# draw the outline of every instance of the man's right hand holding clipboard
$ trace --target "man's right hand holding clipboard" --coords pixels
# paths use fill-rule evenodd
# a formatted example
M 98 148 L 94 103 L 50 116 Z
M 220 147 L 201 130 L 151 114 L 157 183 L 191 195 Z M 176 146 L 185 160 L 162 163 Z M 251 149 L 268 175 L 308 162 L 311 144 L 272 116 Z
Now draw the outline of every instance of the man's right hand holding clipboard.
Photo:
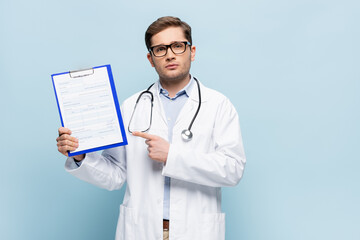
M 74 151 L 78 148 L 79 144 L 79 142 L 77 138 L 71 136 L 71 130 L 67 128 L 61 127 L 58 129 L 59 135 L 60 136 L 56 139 L 57 143 L 58 151 L 64 155 L 68 157 L 68 151 Z M 80 161 L 84 159 L 85 158 L 85 154 L 82 154 L 78 155 L 72 157 L 77 161 Z

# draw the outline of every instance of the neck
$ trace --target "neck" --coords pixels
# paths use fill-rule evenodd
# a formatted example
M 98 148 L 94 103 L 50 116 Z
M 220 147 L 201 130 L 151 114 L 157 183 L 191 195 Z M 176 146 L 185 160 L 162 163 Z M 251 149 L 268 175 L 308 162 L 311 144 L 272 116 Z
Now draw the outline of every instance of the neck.
M 178 81 L 170 80 L 165 80 L 160 78 L 160 82 L 163 88 L 167 90 L 169 94 L 170 97 L 173 97 L 182 89 L 188 84 L 191 78 L 190 74 L 186 77 Z

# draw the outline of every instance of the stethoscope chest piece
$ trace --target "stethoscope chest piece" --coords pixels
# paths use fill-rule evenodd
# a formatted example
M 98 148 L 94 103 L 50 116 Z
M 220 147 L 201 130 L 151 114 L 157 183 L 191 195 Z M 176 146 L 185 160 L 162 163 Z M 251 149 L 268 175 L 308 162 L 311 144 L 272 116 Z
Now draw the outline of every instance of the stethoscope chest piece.
M 186 129 L 182 131 L 181 135 L 184 141 L 190 141 L 192 139 L 193 135 L 191 131 L 187 129 Z

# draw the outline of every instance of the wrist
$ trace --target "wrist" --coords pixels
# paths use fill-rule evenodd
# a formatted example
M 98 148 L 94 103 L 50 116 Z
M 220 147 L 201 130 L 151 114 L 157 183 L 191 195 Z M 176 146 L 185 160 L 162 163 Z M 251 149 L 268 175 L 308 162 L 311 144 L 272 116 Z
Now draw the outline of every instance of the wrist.
M 76 162 L 80 162 L 81 161 L 85 158 L 85 154 L 81 154 L 83 155 L 79 155 L 73 156 L 73 158 Z

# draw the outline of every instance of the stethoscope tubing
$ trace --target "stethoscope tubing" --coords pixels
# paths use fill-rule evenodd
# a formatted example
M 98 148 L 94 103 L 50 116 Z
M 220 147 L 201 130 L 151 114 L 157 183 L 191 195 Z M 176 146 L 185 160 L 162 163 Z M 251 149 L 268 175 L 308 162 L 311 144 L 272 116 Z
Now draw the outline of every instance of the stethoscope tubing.
M 184 132 L 182 133 L 187 132 L 186 137 L 183 136 L 183 133 L 182 135 L 184 140 L 187 141 L 191 140 L 192 139 L 192 135 L 191 130 L 193 124 L 195 120 L 196 119 L 201 107 L 201 93 L 199 81 L 194 77 L 195 82 L 196 81 L 198 89 L 198 94 L 199 102 L 198 107 L 195 114 L 194 115 L 191 122 L 190 123 L 188 128 L 182 131 Z M 128 130 L 131 134 L 132 132 L 130 129 L 130 124 L 132 120 L 136 107 L 142 95 L 146 93 L 150 94 L 151 98 L 151 110 L 150 123 L 149 128 L 141 132 L 146 132 L 151 128 L 152 122 L 152 113 L 154 97 L 152 92 L 150 90 L 154 83 L 153 83 L 144 91 L 140 93 L 135 104 L 134 109 L 131 116 L 128 127 Z
M 195 120 L 198 114 L 201 107 L 201 96 L 200 85 L 197 79 L 194 76 L 194 80 L 196 81 L 198 88 L 198 92 L 199 102 L 197 110 L 187 130 L 189 130 L 190 131 Z

